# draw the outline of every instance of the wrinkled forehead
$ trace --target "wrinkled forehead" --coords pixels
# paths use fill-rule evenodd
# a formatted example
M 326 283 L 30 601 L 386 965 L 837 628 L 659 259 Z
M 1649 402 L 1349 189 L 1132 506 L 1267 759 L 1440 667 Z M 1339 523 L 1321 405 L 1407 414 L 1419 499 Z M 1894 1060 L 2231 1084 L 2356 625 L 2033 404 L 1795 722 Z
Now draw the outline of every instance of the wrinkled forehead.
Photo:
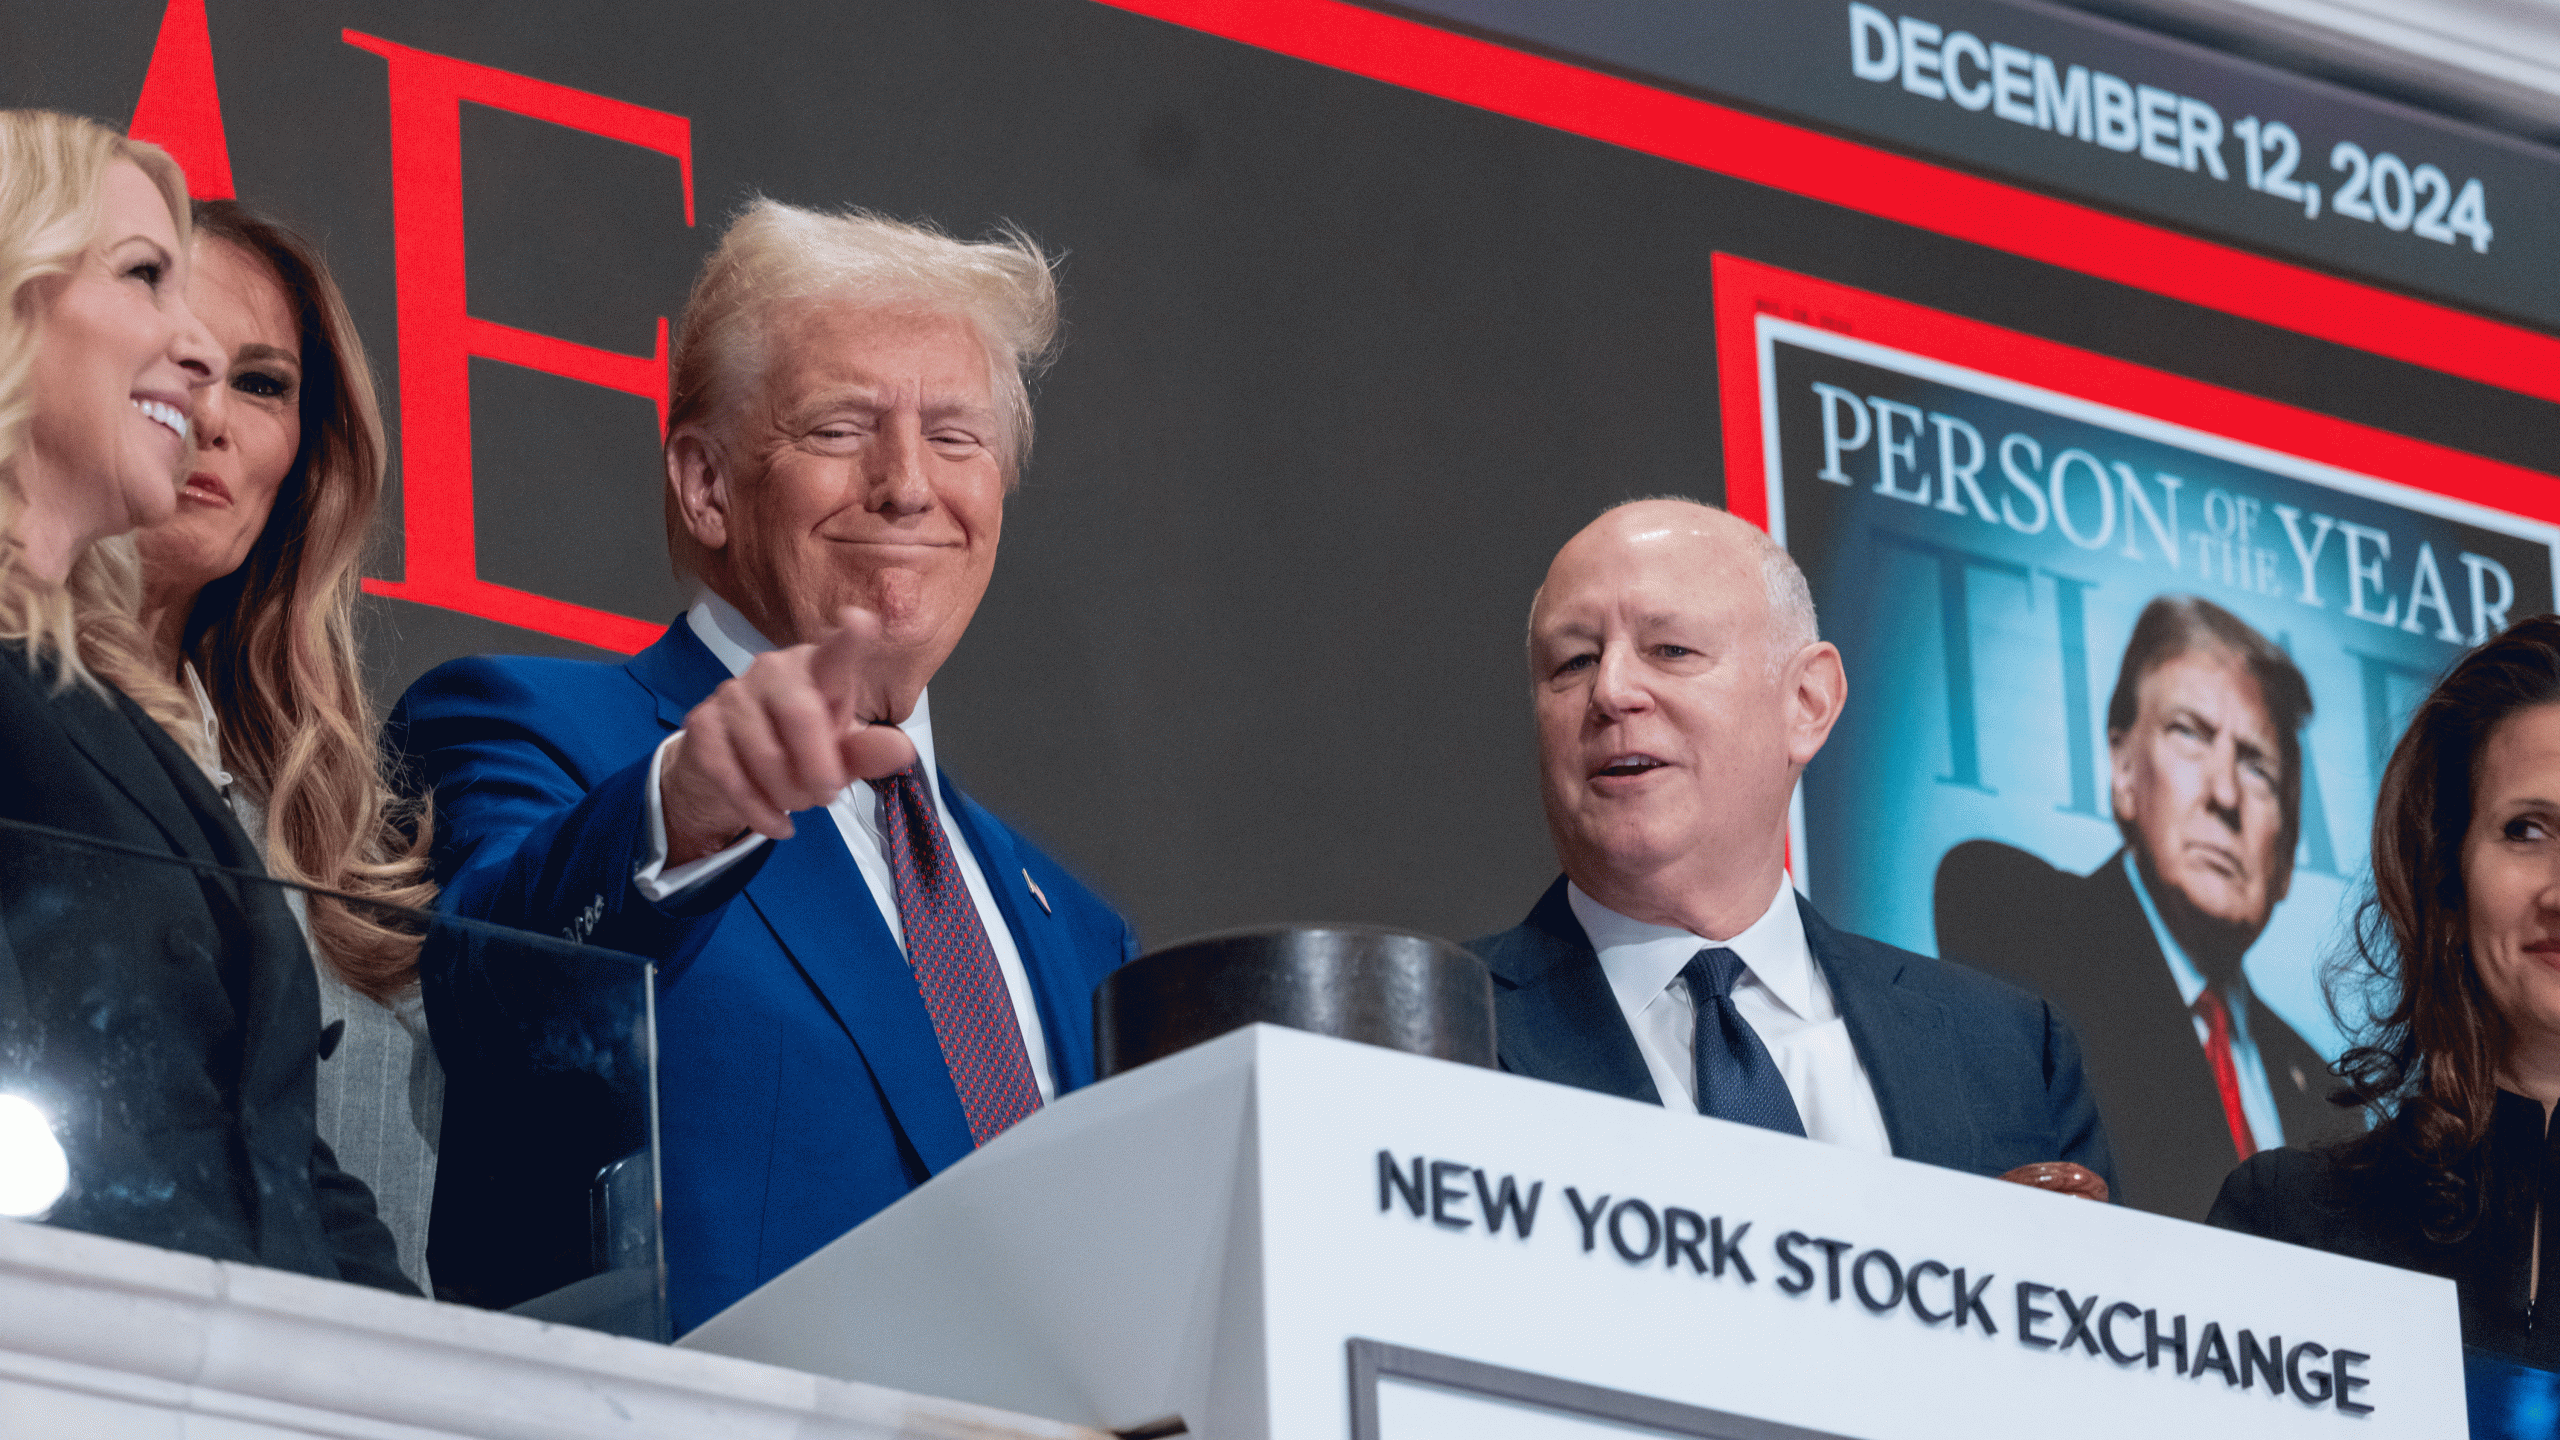
M 821 387 L 863 387 L 867 384 L 921 384 L 933 405 L 968 405 L 993 412 L 993 379 L 984 338 L 966 316 L 915 302 L 879 302 L 831 294 L 777 303 L 755 325 L 755 362 L 748 370 L 755 401 L 780 408 Z

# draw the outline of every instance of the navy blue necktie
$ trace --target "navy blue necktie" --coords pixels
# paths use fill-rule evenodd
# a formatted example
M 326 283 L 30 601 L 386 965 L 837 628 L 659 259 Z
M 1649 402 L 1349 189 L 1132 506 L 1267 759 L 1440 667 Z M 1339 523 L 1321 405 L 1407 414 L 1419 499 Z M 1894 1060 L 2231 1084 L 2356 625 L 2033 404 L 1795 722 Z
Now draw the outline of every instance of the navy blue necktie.
M 1765 1045 L 1736 1009 L 1731 992 L 1746 967 L 1742 958 L 1728 948 L 1701 949 L 1681 970 L 1695 1007 L 1695 1079 L 1700 1113 L 1801 1137 L 1806 1133 L 1794 1100 Z

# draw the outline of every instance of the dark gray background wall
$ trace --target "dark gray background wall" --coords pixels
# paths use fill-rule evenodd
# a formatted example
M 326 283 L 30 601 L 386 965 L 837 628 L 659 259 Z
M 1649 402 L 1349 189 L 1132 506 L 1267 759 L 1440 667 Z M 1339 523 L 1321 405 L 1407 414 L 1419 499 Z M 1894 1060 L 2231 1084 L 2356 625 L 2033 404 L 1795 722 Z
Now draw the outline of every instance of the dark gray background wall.
M 473 313 L 589 344 L 644 351 L 727 212 L 752 191 L 809 204 L 859 203 L 973 232 L 1012 219 L 1063 253 L 1068 346 L 1039 394 L 1040 440 L 985 609 L 933 691 L 941 752 L 956 774 L 1121 902 L 1151 945 L 1211 927 L 1274 919 L 1364 919 L 1467 937 L 1514 922 L 1553 872 L 1535 795 L 1519 629 L 1552 549 L 1602 505 L 1635 493 L 1722 494 L 1708 257 L 1723 250 L 2506 460 L 2547 467 L 2560 451 L 2560 408 L 1592 142 L 1444 103 L 1073 0 L 839 3 L 209 4 L 238 192 L 322 237 L 397 402 L 385 64 L 339 39 L 341 27 L 691 117 L 701 224 L 685 228 L 671 160 L 507 114 L 467 108 L 463 127 Z M 670 617 L 683 600 L 664 570 L 651 409 L 631 398 L 482 362 L 472 386 L 482 576 L 630 615 Z M 129 117 L 162 12 L 152 0 L 19 0 L 0 12 L 0 101 Z M 368 639 L 384 696 L 442 658 L 479 649 L 588 653 L 559 641 L 414 605 L 372 601 Z M 378 572 L 398 574 L 396 532 Z

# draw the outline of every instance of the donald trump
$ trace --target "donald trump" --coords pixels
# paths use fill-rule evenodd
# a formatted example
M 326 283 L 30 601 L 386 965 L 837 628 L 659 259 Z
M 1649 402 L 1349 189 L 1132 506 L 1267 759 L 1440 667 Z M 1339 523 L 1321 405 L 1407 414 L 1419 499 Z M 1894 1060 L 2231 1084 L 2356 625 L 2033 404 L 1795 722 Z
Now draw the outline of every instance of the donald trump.
M 1008 493 L 1029 453 L 1032 416 L 1024 378 L 1044 360 L 1056 328 L 1056 296 L 1046 257 L 1019 234 L 974 244 L 865 213 L 823 214 L 758 200 L 735 221 L 693 288 L 674 360 L 664 499 L 672 558 L 700 594 L 657 642 L 624 664 L 485 657 L 442 666 L 408 692 L 393 734 L 436 797 L 436 875 L 450 910 L 654 960 L 665 1244 L 674 1328 L 685 1331 L 1091 1075 L 1089 1004 L 1093 985 L 1136 950 L 1130 927 L 1056 862 L 966 796 L 938 761 L 927 684 L 961 640 L 994 572 Z M 452 1087 L 430 1260 L 440 1281 L 500 1304 L 576 1279 L 584 1173 L 553 1155 L 579 1142 L 581 1117 L 522 1104 L 552 989 L 465 954 L 432 954 L 422 968 L 431 1023 Z

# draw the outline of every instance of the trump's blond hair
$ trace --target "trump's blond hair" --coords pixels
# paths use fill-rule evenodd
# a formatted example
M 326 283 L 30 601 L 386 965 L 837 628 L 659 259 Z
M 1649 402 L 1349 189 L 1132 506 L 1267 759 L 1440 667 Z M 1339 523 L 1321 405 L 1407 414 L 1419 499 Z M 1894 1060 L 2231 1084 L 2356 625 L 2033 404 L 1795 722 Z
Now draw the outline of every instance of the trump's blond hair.
M 821 303 L 956 317 L 969 324 L 986 352 L 991 393 L 999 409 L 998 457 L 1009 487 L 1020 479 L 1034 433 L 1029 384 L 1051 359 L 1058 333 L 1058 300 L 1051 259 L 1027 233 L 1008 228 L 981 242 L 960 241 L 933 227 L 854 208 L 825 213 L 759 197 L 742 208 L 699 274 L 688 299 L 671 360 L 670 439 L 690 427 L 720 448 L 745 401 L 765 378 L 778 318 L 787 309 Z M 696 574 L 699 555 L 671 483 L 665 498 L 670 557 L 680 574 Z

